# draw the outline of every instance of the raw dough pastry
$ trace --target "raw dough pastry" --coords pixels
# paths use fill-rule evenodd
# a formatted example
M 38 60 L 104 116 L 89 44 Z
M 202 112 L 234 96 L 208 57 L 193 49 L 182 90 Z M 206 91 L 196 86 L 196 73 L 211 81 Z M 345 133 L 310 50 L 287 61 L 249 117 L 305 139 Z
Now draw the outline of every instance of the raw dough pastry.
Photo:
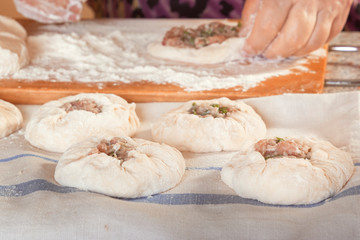
M 185 162 L 183 157 L 179 151 L 169 146 L 141 139 L 133 139 L 129 137 L 124 136 L 100 141 L 95 138 L 77 144 L 68 149 L 61 157 L 56 167 L 55 174 L 56 181 L 62 185 L 74 187 L 84 190 L 97 192 L 112 196 L 127 198 L 132 198 L 148 196 L 165 191 L 173 187 L 180 182 L 185 170 Z
M 24 41 L 16 36 L 6 32 L 2 32 L 0 35 L 0 76 L 4 76 L 12 74 L 17 72 L 21 68 L 29 63 L 29 57 L 28 50 Z
M 23 122 L 23 118 L 21 113 L 17 107 L 10 103 L 2 100 L 0 100 L 0 138 L 7 136 L 12 133 L 21 128 Z
M 135 111 L 135 103 L 128 104 L 125 100 L 118 96 L 111 94 L 100 94 L 85 93 L 66 97 L 53 101 L 51 101 L 43 105 L 32 115 L 25 132 L 25 137 L 32 145 L 45 150 L 57 152 L 63 152 L 70 146 L 91 136 L 115 136 L 121 134 L 133 134 L 138 127 L 140 123 Z
M 245 144 L 254 142 L 264 137 L 266 133 L 266 128 L 265 124 L 259 115 L 248 105 L 241 101 L 233 101 L 227 98 L 220 98 L 209 100 L 196 100 L 187 102 L 181 106 L 163 115 L 152 127 L 152 135 L 154 140 L 158 142 L 165 143 L 182 151 L 201 152 L 232 151 L 241 149 Z
M 221 172 L 221 177 L 223 181 L 239 195 L 245 198 L 256 199 L 262 202 L 272 204 L 310 204 L 319 202 L 327 198 L 332 196 L 342 189 L 345 184 L 353 174 L 354 166 L 350 154 L 335 147 L 330 143 L 326 141 L 307 138 L 291 138 L 283 140 L 284 144 L 275 150 L 274 146 L 269 146 L 267 151 L 271 153 L 266 160 L 259 149 L 255 150 L 256 143 L 247 154 L 240 153 L 236 154 L 223 168 Z M 289 152 L 283 155 L 293 155 L 280 157 L 276 156 L 284 150 Z
M 149 54 L 155 57 L 165 59 L 189 63 L 198 64 L 213 64 L 235 60 L 244 59 L 242 55 L 242 51 L 245 41 L 245 37 L 232 37 L 220 43 L 215 43 L 199 48 L 182 48 L 170 46 L 163 46 L 162 41 L 158 41 L 151 43 L 147 46 L 147 50 Z M 233 26 L 235 27 L 238 23 L 233 21 L 227 21 L 223 24 Z
M 28 50 L 26 46 L 26 40 L 27 34 L 24 28 L 18 23 L 13 19 L 2 16 L 0 16 L 0 76 L 4 76 L 16 73 L 19 69 L 23 67 L 29 63 L 29 57 Z
M 245 58 L 241 54 L 241 49 L 242 51 L 245 42 L 245 38 L 231 38 L 219 44 L 217 43 L 198 49 L 188 48 L 179 48 L 168 46 L 163 46 L 160 41 L 151 43 L 147 46 L 147 50 L 149 54 L 155 57 L 159 58 L 188 63 L 199 64 L 214 64 L 236 60 Z
M 17 37 L 25 41 L 27 37 L 27 33 L 25 29 L 15 20 L 11 18 L 10 18 L 0 15 L 0 32 L 6 32 L 16 36 Z

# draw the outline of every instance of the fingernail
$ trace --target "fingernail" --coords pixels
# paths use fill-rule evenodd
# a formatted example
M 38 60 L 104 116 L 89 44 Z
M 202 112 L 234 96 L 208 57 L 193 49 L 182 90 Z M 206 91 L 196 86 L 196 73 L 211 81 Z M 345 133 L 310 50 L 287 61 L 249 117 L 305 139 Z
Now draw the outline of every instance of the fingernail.
M 79 20 L 80 16 L 75 14 L 71 14 L 69 17 L 69 20 L 74 22 Z
M 70 2 L 68 6 L 68 8 L 71 12 L 76 13 L 80 13 L 82 9 L 82 3 L 80 2 L 75 1 L 77 2 Z

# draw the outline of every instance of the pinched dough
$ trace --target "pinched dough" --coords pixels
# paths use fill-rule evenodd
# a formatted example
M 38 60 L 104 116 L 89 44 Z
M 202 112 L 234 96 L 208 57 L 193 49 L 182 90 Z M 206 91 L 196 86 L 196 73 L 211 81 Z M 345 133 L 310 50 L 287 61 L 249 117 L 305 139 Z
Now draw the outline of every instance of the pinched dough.
M 85 139 L 91 136 L 115 136 L 121 134 L 132 135 L 138 127 L 140 123 L 135 111 L 135 103 L 130 104 L 120 97 L 112 94 L 88 93 L 83 93 L 76 95 L 66 97 L 46 103 L 39 108 L 32 116 L 26 127 L 25 138 L 34 146 L 48 151 L 59 152 L 63 152 L 72 145 Z M 95 105 L 101 108 L 98 113 L 86 110 L 76 110 L 68 111 L 66 106 L 77 101 L 93 101 L 92 105 Z
M 0 15 L 0 32 L 6 32 L 16 36 L 17 37 L 25 41 L 27 37 L 27 33 L 25 29 L 15 20 L 11 18 Z
M 179 183 L 185 171 L 185 162 L 183 157 L 179 151 L 169 146 L 141 139 L 133 139 L 126 136 L 122 136 L 118 138 L 125 142 L 129 150 L 120 154 L 127 156 L 120 159 L 108 155 L 103 152 L 98 152 L 97 146 L 100 142 L 98 138 L 89 139 L 73 146 L 64 153 L 57 164 L 55 172 L 55 180 L 62 185 L 74 187 L 84 190 L 97 192 L 112 196 L 127 198 L 132 198 L 148 196 L 165 191 L 173 187 Z M 120 149 L 121 145 L 115 145 L 113 149 Z M 106 142 L 111 139 L 109 137 Z
M 23 122 L 23 118 L 21 113 L 17 107 L 10 103 L 3 100 L 0 100 L 0 138 L 7 136 L 20 128 L 21 128 Z
M 245 42 L 245 37 L 233 37 L 229 38 L 221 43 L 214 43 L 207 46 L 196 49 L 197 48 L 182 48 L 170 46 L 164 46 L 161 40 L 150 43 L 147 47 L 147 51 L 151 56 L 163 59 L 195 64 L 215 64 L 235 60 L 244 59 L 242 52 Z M 239 23 L 232 21 L 220 21 L 227 25 L 235 26 Z
M 191 48 L 179 48 L 170 46 L 166 46 L 162 45 L 160 41 L 151 43 L 147 46 L 147 50 L 149 54 L 155 57 L 170 60 L 196 64 L 215 64 L 244 58 L 241 54 L 245 42 L 245 38 L 230 38 L 225 41 L 221 43 L 215 43 L 205 47 L 197 49 Z
M 22 39 L 18 38 L 11 34 L 7 33 L 0 33 L 0 76 L 4 76 L 12 74 L 17 72 L 21 68 L 28 64 L 29 58 L 28 50 L 25 43 Z
M 25 30 L 19 23 L 12 19 L 4 16 L 0 16 L 0 76 L 4 76 L 16 73 L 19 69 L 23 67 L 29 63 L 29 57 L 28 50 L 26 44 L 26 40 L 27 34 Z
M 201 152 L 234 151 L 243 148 L 245 144 L 254 142 L 264 137 L 266 133 L 266 128 L 265 124 L 259 115 L 248 105 L 241 101 L 233 101 L 227 98 L 220 98 L 209 100 L 196 100 L 187 102 L 181 106 L 163 115 L 152 127 L 152 136 L 154 140 L 161 143 L 165 143 L 182 151 Z M 199 106 L 216 106 L 211 108 L 211 111 L 219 112 L 222 108 L 227 109 L 226 116 L 219 116 L 195 114 L 191 113 L 194 105 Z
M 290 205 L 295 204 L 310 204 L 319 202 L 332 196 L 340 191 L 353 174 L 354 166 L 350 154 L 337 148 L 327 141 L 307 138 L 292 138 L 297 142 L 310 147 L 310 158 L 290 157 L 273 157 L 266 159 L 259 152 L 254 150 L 254 147 L 245 154 L 241 153 L 236 154 L 223 168 L 221 172 L 221 179 L 240 196 L 246 198 L 258 200 L 265 203 Z

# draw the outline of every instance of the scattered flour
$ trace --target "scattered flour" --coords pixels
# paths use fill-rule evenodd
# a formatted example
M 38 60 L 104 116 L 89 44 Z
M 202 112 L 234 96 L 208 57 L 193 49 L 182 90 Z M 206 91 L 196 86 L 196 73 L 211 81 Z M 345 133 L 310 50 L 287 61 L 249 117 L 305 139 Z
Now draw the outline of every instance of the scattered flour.
M 86 21 L 74 24 L 56 25 L 47 25 L 39 27 L 35 31 L 31 32 L 27 43 L 31 59 L 31 63 L 11 77 L 15 79 L 58 81 L 68 82 L 73 81 L 99 83 L 101 89 L 101 82 L 118 82 L 129 83 L 143 80 L 159 84 L 168 83 L 178 85 L 188 91 L 197 91 L 228 88 L 241 86 L 243 91 L 255 87 L 261 82 L 273 76 L 286 75 L 297 69 L 297 71 L 309 71 L 304 65 L 299 67 L 299 63 L 306 63 L 307 59 L 301 59 L 293 61 L 281 62 L 254 60 L 251 64 L 241 61 L 228 62 L 224 64 L 206 65 L 194 65 L 159 59 L 150 56 L 146 50 L 148 44 L 161 39 L 165 32 L 173 26 L 182 25 L 194 26 L 194 20 L 161 21 L 157 20 L 125 20 L 121 21 L 110 20 L 95 22 Z M 323 54 L 317 53 L 309 57 L 319 57 Z M 195 24 L 200 24 L 198 19 Z

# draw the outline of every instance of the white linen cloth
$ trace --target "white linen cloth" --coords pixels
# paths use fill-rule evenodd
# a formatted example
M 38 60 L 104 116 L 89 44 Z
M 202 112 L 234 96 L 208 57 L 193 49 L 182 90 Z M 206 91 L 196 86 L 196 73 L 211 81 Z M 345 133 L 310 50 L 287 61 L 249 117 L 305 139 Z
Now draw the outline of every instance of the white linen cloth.
M 58 185 L 53 177 L 56 164 L 60 154 L 43 151 L 31 146 L 23 137 L 23 130 L 0 140 L 0 239 L 194 239 L 360 239 L 360 151 L 359 147 L 360 133 L 360 92 L 323 94 L 294 94 L 248 99 L 244 100 L 253 107 L 263 118 L 268 128 L 268 136 L 282 136 L 295 134 L 312 135 L 329 140 L 336 146 L 351 152 L 355 166 L 355 173 L 343 190 L 335 196 L 317 204 L 294 206 L 281 206 L 264 204 L 255 200 L 245 199 L 238 196 L 221 181 L 220 174 L 221 166 L 230 159 L 234 152 L 198 154 L 183 152 L 187 165 L 187 169 L 181 183 L 169 191 L 150 197 L 130 200 L 116 198 Z M 162 114 L 180 105 L 182 103 L 146 103 L 137 105 L 137 113 L 142 123 L 136 137 L 143 138 L 151 140 L 150 127 Z M 20 109 L 24 115 L 25 123 L 38 106 L 20 105 Z

